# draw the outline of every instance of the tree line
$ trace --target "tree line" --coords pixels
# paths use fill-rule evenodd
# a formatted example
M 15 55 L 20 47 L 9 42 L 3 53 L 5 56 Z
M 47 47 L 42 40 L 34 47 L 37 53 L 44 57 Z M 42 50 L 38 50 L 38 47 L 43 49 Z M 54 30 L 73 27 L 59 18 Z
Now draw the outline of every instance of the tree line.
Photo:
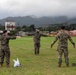
M 55 31 L 59 30 L 62 25 L 65 25 L 67 31 L 68 29 L 69 31 L 72 30 L 76 30 L 76 24 L 51 24 L 46 27 L 45 26 L 43 27 L 35 27 L 35 25 L 33 24 L 29 26 L 25 25 L 21 26 L 16 26 L 16 30 L 15 31 L 11 31 L 12 33 L 13 34 L 14 34 L 20 31 L 29 32 L 34 32 L 36 28 L 40 30 L 41 31 L 47 31 L 52 32 L 50 31 Z M 0 24 L 0 30 L 4 30 L 5 28 L 6 27 Z

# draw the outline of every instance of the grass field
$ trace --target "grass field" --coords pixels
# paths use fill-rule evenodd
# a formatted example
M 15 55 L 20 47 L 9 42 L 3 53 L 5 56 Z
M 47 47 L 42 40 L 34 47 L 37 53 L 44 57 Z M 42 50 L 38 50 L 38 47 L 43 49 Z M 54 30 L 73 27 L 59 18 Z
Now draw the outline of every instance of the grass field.
M 61 68 L 57 67 L 58 63 L 58 53 L 56 49 L 57 49 L 57 43 L 54 45 L 52 49 L 50 49 L 50 45 L 52 41 L 53 39 L 54 41 L 54 37 L 42 37 L 41 39 L 41 43 L 40 54 L 38 55 L 34 55 L 34 54 L 33 38 L 32 37 L 26 37 L 22 38 L 18 38 L 15 40 L 10 40 L 10 45 L 11 57 L 10 64 L 11 62 L 10 66 L 11 65 L 8 69 L 5 64 L 4 62 L 4 66 L 0 68 L 0 75 L 76 75 L 76 67 L 72 67 L 71 64 L 75 62 L 76 64 L 76 49 L 74 48 L 73 47 L 69 41 L 69 58 L 70 66 L 68 67 L 66 67 L 64 60 L 64 56 L 63 59 L 62 67 Z M 17 58 L 18 57 L 22 65 L 23 66 L 14 68 L 13 66 L 13 62 L 12 60 Z M 76 43 L 76 37 L 73 37 L 73 39 Z

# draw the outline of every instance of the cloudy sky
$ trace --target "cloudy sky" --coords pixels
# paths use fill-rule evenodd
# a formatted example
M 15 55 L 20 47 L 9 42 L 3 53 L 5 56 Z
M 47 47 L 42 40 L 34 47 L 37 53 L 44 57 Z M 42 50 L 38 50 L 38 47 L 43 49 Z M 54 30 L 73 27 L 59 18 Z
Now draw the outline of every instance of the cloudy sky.
M 10 16 L 14 17 L 15 16 L 21 16 L 34 15 L 38 17 L 45 16 L 65 16 L 63 15 L 70 17 L 76 17 L 76 0 L 0 0 L 0 18 L 4 18 Z

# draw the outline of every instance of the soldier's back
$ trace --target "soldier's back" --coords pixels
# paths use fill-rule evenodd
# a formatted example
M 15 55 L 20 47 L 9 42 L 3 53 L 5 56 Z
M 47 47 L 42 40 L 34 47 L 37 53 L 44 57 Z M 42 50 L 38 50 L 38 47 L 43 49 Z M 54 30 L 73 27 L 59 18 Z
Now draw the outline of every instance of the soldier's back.
M 67 46 L 68 44 L 68 37 L 69 35 L 64 31 L 60 31 L 59 36 L 59 44 L 63 46 Z

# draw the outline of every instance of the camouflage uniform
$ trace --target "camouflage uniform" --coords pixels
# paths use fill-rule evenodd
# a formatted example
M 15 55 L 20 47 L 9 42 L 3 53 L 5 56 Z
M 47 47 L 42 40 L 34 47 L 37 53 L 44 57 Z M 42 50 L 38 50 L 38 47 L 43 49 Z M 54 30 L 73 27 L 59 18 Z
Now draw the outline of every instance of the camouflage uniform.
M 39 54 L 40 43 L 40 39 L 41 35 L 39 32 L 35 32 L 34 37 L 34 46 L 35 54 Z
M 72 40 L 72 39 L 69 34 L 68 34 L 63 30 L 59 32 L 56 37 L 54 41 L 52 42 L 51 47 L 54 45 L 57 40 L 59 40 L 58 44 L 58 48 L 57 48 L 59 55 L 58 57 L 59 61 L 58 62 L 60 66 L 62 63 L 62 54 L 64 53 L 65 62 L 67 66 L 69 66 L 69 62 L 68 53 L 68 39 L 69 39 L 71 43 L 75 46 L 75 44 Z
M 7 34 L 7 37 L 4 33 L 1 37 L 1 57 L 0 64 L 2 65 L 4 62 L 4 57 L 6 57 L 6 64 L 9 65 L 10 63 L 10 53 L 9 44 L 9 40 L 12 39 L 16 39 L 16 37 L 14 36 L 8 36 Z

